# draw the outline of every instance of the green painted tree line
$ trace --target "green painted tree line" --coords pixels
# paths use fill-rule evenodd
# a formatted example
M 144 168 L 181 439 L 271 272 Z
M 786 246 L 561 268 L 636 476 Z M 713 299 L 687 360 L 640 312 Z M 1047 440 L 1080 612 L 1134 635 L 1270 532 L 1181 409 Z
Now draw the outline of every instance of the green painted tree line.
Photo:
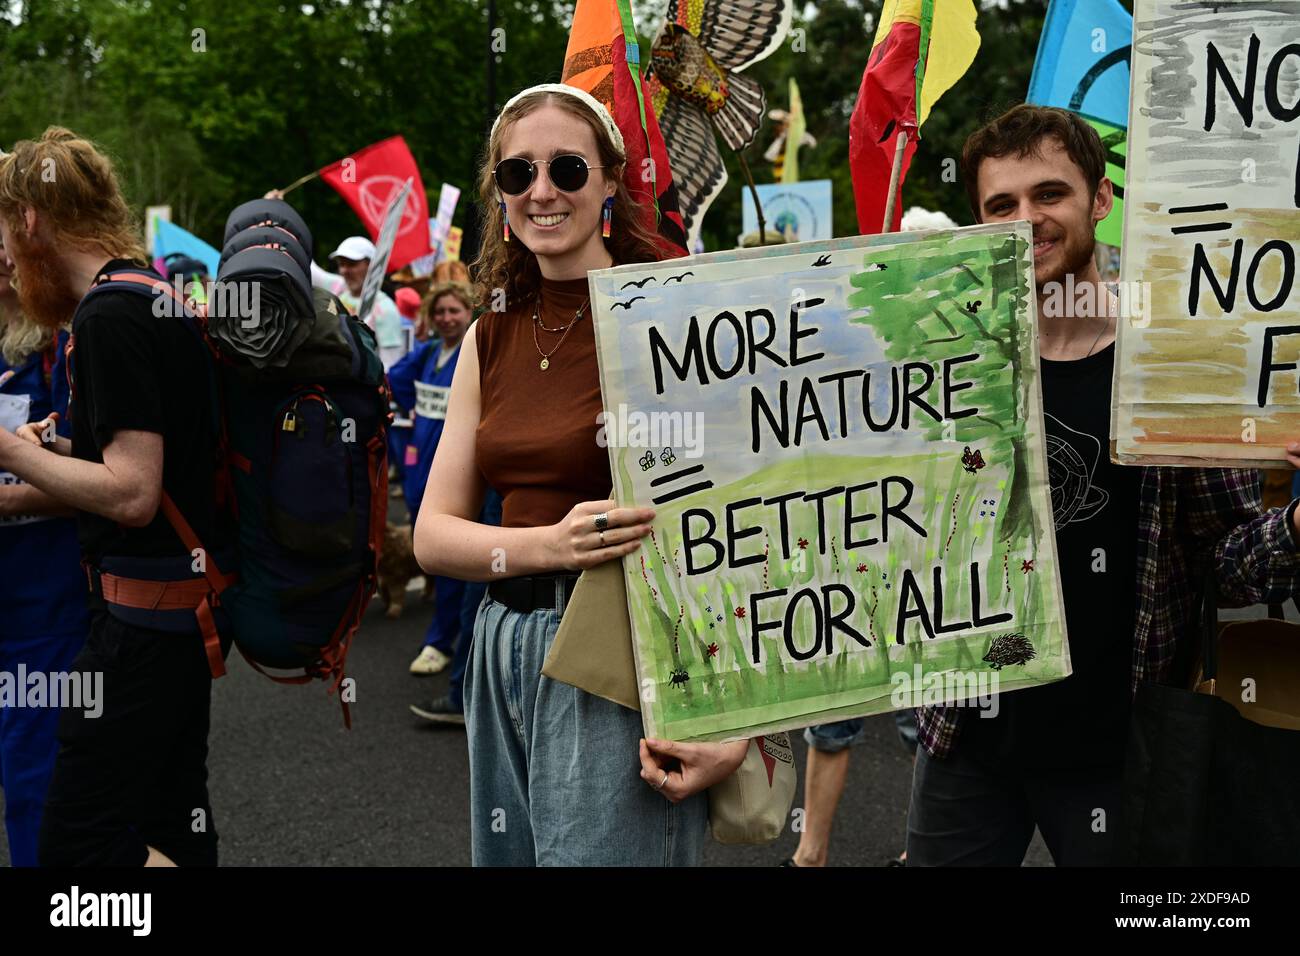
M 487 100 L 488 56 L 495 55 L 497 105 L 524 86 L 560 78 L 572 5 L 554 0 L 496 0 L 497 37 L 490 36 L 486 0 L 334 0 L 278 5 L 272 0 L 0 0 L 0 147 L 38 134 L 49 124 L 65 125 L 99 142 L 115 157 L 128 197 L 136 207 L 170 203 L 175 221 L 218 247 L 225 215 L 235 205 L 392 134 L 404 134 L 419 165 L 433 206 L 444 179 L 466 190 L 454 221 L 475 235 L 468 207 L 492 109 Z M 833 180 L 835 234 L 857 233 L 847 156 L 848 127 L 880 6 L 879 0 L 812 0 L 796 14 L 791 40 L 749 71 L 768 91 L 769 107 L 787 107 L 787 78 L 797 78 L 815 146 L 800 153 L 801 178 Z M 904 203 L 944 210 L 961 224 L 971 221 L 956 165 L 964 138 L 976 123 L 1024 99 L 1047 0 L 1011 0 L 980 10 L 981 49 L 967 76 L 940 101 L 925 126 L 904 192 Z M 314 229 L 320 257 L 361 224 L 330 188 L 314 181 L 291 195 Z M 742 173 L 734 156 L 728 156 L 729 185 L 705 218 L 704 237 L 708 249 L 730 248 L 740 230 Z M 746 156 L 758 182 L 772 180 L 771 167 L 761 158 L 773 135 L 767 122 Z M 657 22 L 639 22 L 645 51 Z

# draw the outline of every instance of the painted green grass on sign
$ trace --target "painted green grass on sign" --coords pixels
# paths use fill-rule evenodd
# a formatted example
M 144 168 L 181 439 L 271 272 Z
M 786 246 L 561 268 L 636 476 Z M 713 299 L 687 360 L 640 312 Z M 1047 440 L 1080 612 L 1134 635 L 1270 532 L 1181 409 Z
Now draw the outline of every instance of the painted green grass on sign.
M 852 485 L 902 474 L 917 482 L 908 512 L 927 533 L 923 538 L 903 524 L 891 523 L 890 543 L 845 549 L 842 505 L 827 499 L 825 536 L 820 535 L 815 511 L 810 504 L 790 508 L 788 535 L 783 540 L 773 509 L 752 508 L 749 519 L 771 510 L 762 534 L 746 539 L 746 553 L 761 557 L 766 543 L 767 560 L 720 574 L 687 575 L 680 519 L 690 500 L 659 508 L 654 536 L 634 557 L 636 571 L 628 576 L 629 602 L 644 643 L 641 660 L 655 662 L 655 724 L 674 736 L 687 726 L 716 737 L 745 725 L 747 713 L 796 714 L 814 697 L 825 708 L 862 704 L 888 696 L 892 671 L 913 666 L 905 648 L 916 648 L 927 670 L 988 668 L 981 660 L 992 638 L 1012 631 L 1023 633 L 1042 653 L 1022 669 L 1023 675 L 1051 677 L 1052 642 L 1060 624 L 1044 615 L 1043 575 L 1055 573 L 1030 538 L 1005 536 L 999 486 L 1008 487 L 1014 452 L 1010 442 L 988 444 L 987 467 L 974 476 L 963 469 L 958 448 L 946 444 L 943 453 L 884 459 L 826 455 L 776 463 L 731 486 L 714 490 L 710 501 L 732 501 L 789 491 L 800 474 L 815 473 L 821 486 Z M 865 649 L 848 635 L 830 631 L 833 649 L 802 661 L 792 659 L 784 626 L 762 633 L 755 661 L 750 594 L 787 588 L 787 596 L 758 604 L 765 622 L 783 613 L 788 596 L 800 587 L 847 586 L 856 604 L 845 621 L 871 641 Z M 895 640 L 904 571 L 910 567 L 931 615 L 936 611 L 931 569 L 941 567 L 944 619 L 949 622 L 972 618 L 971 563 L 978 565 L 981 614 L 1014 613 L 1012 622 L 953 637 L 926 638 L 918 620 L 905 625 L 903 647 Z M 812 631 L 813 614 L 806 599 L 787 634 L 800 655 L 823 639 Z M 878 534 L 878 528 L 857 528 L 858 535 Z

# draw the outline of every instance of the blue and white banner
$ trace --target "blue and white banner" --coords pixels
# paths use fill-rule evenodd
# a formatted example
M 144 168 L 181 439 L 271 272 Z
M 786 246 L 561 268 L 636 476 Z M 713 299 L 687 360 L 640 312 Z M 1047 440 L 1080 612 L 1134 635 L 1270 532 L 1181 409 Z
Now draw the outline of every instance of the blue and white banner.
M 781 231 L 789 243 L 831 239 L 833 235 L 832 222 L 832 184 L 830 180 L 814 180 L 792 183 L 757 184 L 757 190 L 764 214 L 767 229 Z M 743 193 L 743 232 L 747 234 L 758 230 L 758 220 L 752 193 L 746 188 Z

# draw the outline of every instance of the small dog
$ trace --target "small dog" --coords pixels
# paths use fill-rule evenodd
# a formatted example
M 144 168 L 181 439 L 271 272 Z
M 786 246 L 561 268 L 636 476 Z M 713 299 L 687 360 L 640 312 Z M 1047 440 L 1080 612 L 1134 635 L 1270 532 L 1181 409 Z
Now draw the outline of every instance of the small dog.
M 385 532 L 383 550 L 378 565 L 378 593 L 386 608 L 386 617 L 397 620 L 401 616 L 408 583 L 415 578 L 423 577 L 424 587 L 422 599 L 428 601 L 433 593 L 433 579 L 420 569 L 413 552 L 413 531 L 409 524 L 397 525 L 387 523 Z

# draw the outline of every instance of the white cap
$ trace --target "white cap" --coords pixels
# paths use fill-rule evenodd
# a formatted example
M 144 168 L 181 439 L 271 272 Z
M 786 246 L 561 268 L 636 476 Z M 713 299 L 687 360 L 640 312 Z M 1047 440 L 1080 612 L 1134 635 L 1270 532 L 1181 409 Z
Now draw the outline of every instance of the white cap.
M 520 99 L 530 94 L 542 92 L 556 94 L 567 95 L 584 103 L 598 118 L 606 130 L 620 158 L 626 159 L 626 147 L 620 130 L 605 106 L 584 90 L 562 83 L 544 83 L 524 90 L 518 93 L 507 102 L 493 124 L 492 134 L 495 134 L 505 112 Z
M 367 238 L 360 236 L 352 236 L 345 239 L 329 257 L 330 259 L 343 258 L 356 261 L 365 260 L 373 260 L 376 252 L 374 244 Z

